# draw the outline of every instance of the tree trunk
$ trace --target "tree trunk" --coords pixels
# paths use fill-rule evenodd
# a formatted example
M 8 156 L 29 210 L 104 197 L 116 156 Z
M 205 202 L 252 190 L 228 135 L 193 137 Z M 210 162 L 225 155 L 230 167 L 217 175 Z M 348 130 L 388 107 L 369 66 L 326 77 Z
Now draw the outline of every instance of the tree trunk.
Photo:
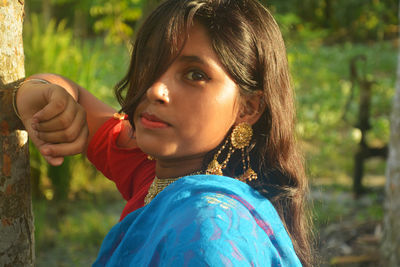
M 42 0 L 42 11 L 43 21 L 44 25 L 48 25 L 52 17 L 52 4 L 51 0 Z
M 81 8 L 76 8 L 74 11 L 74 22 L 73 26 L 74 32 L 74 36 L 77 38 L 83 38 L 87 37 L 88 33 L 87 26 L 87 17 L 88 11 L 80 9 Z
M 332 21 L 332 0 L 325 0 L 324 15 L 325 18 L 323 22 L 325 27 L 328 28 L 332 29 L 333 28 Z
M 382 246 L 382 253 L 384 260 L 384 266 L 395 267 L 400 266 L 400 185 L 400 51 L 399 49 L 398 59 L 397 76 L 396 89 L 391 117 L 391 134 L 389 146 L 389 155 L 387 163 L 386 176 L 387 181 L 386 182 L 385 214 L 384 219 L 384 234 Z
M 0 112 L 0 266 L 34 266 L 34 256 L 33 221 L 30 191 L 28 140 L 27 134 L 18 118 L 15 116 L 12 105 L 12 92 L 19 80 L 24 77 L 24 58 L 22 38 L 22 30 L 24 11 L 24 0 L 0 0 L 0 7 Z

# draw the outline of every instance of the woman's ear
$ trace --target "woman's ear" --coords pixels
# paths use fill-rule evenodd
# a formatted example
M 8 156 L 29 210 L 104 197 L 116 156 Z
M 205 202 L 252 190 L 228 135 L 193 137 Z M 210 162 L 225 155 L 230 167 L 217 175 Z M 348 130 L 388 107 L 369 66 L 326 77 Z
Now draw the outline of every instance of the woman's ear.
M 246 122 L 252 125 L 256 123 L 263 113 L 265 109 L 265 105 L 263 99 L 263 93 L 260 89 L 259 91 L 257 91 L 251 95 L 241 96 L 239 111 L 236 119 L 235 124 L 240 124 L 238 123 Z

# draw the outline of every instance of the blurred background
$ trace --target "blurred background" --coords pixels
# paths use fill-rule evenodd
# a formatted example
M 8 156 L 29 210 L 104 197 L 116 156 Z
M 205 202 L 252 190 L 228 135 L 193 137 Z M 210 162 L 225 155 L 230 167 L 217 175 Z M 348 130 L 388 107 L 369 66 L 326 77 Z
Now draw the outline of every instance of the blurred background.
M 394 0 L 269 0 L 261 2 L 271 10 L 281 28 L 287 47 L 293 82 L 297 98 L 298 123 L 297 128 L 301 145 L 306 154 L 307 172 L 310 182 L 310 202 L 312 206 L 316 245 L 323 266 L 376 266 L 379 258 L 378 251 L 382 228 L 385 170 L 389 132 L 389 116 L 394 93 L 398 43 L 398 3 Z M 113 94 L 113 87 L 124 75 L 128 67 L 131 42 L 142 19 L 161 0 L 25 0 L 24 42 L 26 75 L 43 72 L 57 73 L 66 76 L 80 84 L 101 99 L 119 109 Z M 61 167 L 51 167 L 41 158 L 35 148 L 31 146 L 31 167 L 34 202 L 36 250 L 37 266 L 89 266 L 94 260 L 102 240 L 111 227 L 118 221 L 124 202 L 112 183 L 96 171 L 83 156 L 69 157 Z

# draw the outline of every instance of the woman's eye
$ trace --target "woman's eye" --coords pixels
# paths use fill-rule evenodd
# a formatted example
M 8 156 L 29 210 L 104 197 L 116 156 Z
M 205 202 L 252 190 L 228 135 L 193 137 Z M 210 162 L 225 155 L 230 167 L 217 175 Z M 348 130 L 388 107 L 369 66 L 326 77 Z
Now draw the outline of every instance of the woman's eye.
M 192 81 L 200 81 L 209 80 L 208 76 L 204 73 L 200 71 L 199 71 L 194 70 L 190 71 L 185 74 L 185 78 Z

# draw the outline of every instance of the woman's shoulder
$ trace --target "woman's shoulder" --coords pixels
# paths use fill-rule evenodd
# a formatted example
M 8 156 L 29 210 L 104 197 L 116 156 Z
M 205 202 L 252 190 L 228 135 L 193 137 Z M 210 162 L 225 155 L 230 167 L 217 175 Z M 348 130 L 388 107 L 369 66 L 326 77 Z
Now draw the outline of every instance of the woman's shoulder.
M 197 175 L 183 178 L 170 186 L 169 191 L 165 190 L 169 197 L 173 207 L 175 202 L 178 207 L 180 213 L 184 213 L 190 210 L 196 213 L 192 215 L 202 218 L 212 215 L 217 218 L 222 218 L 222 215 L 228 214 L 232 215 L 229 219 L 245 220 L 252 221 L 262 228 L 266 225 L 277 225 L 281 227 L 282 223 L 278 214 L 271 202 L 257 191 L 247 184 L 230 177 L 213 175 Z M 264 229 L 267 233 L 271 230 Z
M 204 259 L 219 259 L 215 262 L 222 264 L 229 262 L 239 264 L 242 260 L 254 263 L 254 266 L 264 266 L 268 264 L 281 263 L 283 267 L 288 263 L 295 267 L 298 260 L 293 248 L 292 243 L 275 209 L 270 201 L 246 184 L 228 177 L 214 176 L 194 176 L 185 178 L 169 188 L 170 192 L 166 191 L 172 199 L 169 205 L 163 206 L 169 211 L 164 213 L 164 222 L 166 222 L 165 234 L 170 233 L 181 238 L 177 244 L 176 251 L 182 250 L 182 253 L 187 253 L 188 249 Z
M 275 233 L 286 238 L 290 239 L 276 210 L 270 201 L 248 185 L 235 179 L 229 177 L 212 175 L 197 175 L 185 177 L 172 184 L 163 191 L 150 203 L 154 208 L 158 210 L 160 215 L 172 222 L 177 221 L 173 218 L 188 218 L 190 222 L 203 223 L 218 222 L 222 225 L 236 225 L 243 230 L 243 233 L 255 228 L 272 238 Z
M 182 204 L 186 202 L 191 203 L 196 202 L 198 206 L 201 203 L 206 206 L 214 206 L 216 205 L 224 208 L 227 207 L 243 207 L 250 210 L 261 209 L 264 211 L 271 210 L 275 210 L 273 206 L 268 199 L 263 196 L 257 191 L 247 184 L 230 177 L 214 175 L 194 175 L 184 177 L 169 186 L 160 193 L 160 198 L 167 198 L 171 201 L 176 201 Z
M 169 186 L 159 194 L 146 206 L 130 214 L 111 231 L 103 248 L 100 258 L 107 257 L 109 249 L 114 250 L 113 259 L 126 258 L 127 262 L 136 263 L 147 261 L 143 265 L 152 263 L 162 266 L 206 266 L 301 266 L 294 250 L 291 241 L 271 203 L 246 184 L 228 177 L 202 175 L 184 177 Z M 127 256 L 125 252 L 127 247 L 132 251 L 137 251 L 137 253 Z M 138 257 L 140 255 L 149 255 L 149 258 Z

